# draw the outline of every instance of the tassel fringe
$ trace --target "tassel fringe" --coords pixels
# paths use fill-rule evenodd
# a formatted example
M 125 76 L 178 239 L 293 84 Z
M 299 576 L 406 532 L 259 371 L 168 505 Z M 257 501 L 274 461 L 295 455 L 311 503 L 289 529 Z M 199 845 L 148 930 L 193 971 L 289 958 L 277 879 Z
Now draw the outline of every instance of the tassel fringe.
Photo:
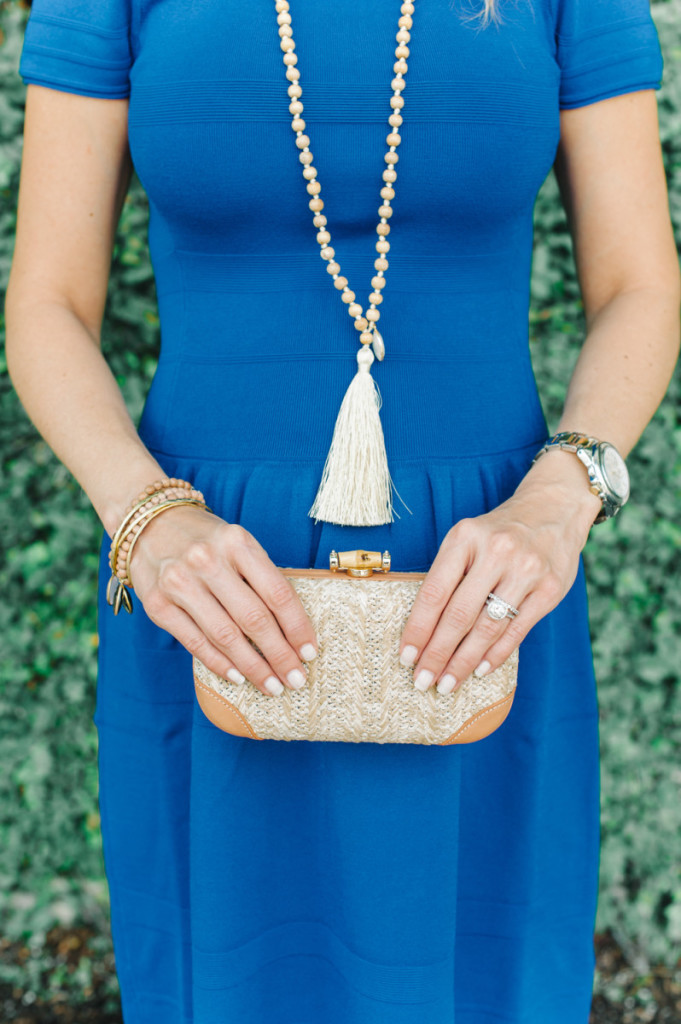
M 382 402 L 379 390 L 370 372 L 370 363 L 359 360 L 360 365 L 344 396 L 339 412 L 317 495 L 308 515 L 316 519 L 336 524 L 361 526 L 378 525 L 393 521 L 392 484 L 388 466 L 384 438 L 379 412 Z

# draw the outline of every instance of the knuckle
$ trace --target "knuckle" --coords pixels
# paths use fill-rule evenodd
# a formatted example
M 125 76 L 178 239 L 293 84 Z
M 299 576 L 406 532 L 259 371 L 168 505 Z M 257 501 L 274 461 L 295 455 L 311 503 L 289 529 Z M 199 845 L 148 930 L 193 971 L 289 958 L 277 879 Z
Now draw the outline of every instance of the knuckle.
M 450 604 L 445 613 L 445 620 L 448 625 L 452 626 L 458 631 L 469 629 L 472 620 L 469 609 L 459 604 Z
M 446 646 L 440 642 L 435 642 L 429 646 L 427 653 L 429 663 L 438 665 L 447 662 L 452 656 L 452 645 L 450 644 Z
M 232 647 L 236 643 L 240 636 L 239 632 L 234 625 L 228 622 L 218 625 L 213 631 L 214 642 L 223 649 Z
M 179 562 L 173 562 L 162 567 L 159 573 L 159 585 L 165 593 L 172 593 L 182 589 L 187 581 L 187 574 L 185 569 Z
M 503 649 L 507 651 L 506 657 L 518 646 L 527 633 L 527 627 L 515 619 L 510 621 L 503 635 Z
M 490 540 L 490 548 L 494 555 L 507 555 L 512 553 L 515 548 L 515 539 L 512 533 L 508 530 L 499 530 L 493 534 Z
M 438 606 L 443 604 L 446 597 L 446 593 L 444 585 L 435 580 L 431 580 L 425 579 L 419 590 L 419 597 L 426 606 Z
M 544 559 L 535 551 L 531 551 L 524 554 L 522 558 L 520 567 L 523 572 L 528 575 L 538 575 L 544 567 Z
M 243 623 L 245 628 L 248 633 L 255 635 L 261 634 L 269 625 L 269 618 L 266 612 L 261 607 L 254 607 L 248 609 L 243 616 Z
M 470 517 L 463 517 L 456 522 L 451 529 L 450 533 L 458 539 L 461 540 L 465 539 L 471 535 L 473 528 L 473 519 Z
M 148 616 L 154 619 L 162 617 L 168 606 L 168 601 L 161 591 L 156 587 L 147 593 L 143 602 L 145 610 Z
M 296 596 L 293 588 L 285 579 L 275 582 L 270 591 L 270 597 L 273 605 L 278 608 L 284 608 L 294 603 Z
M 194 541 L 188 548 L 185 555 L 185 560 L 188 566 L 193 569 L 199 571 L 204 571 L 210 568 L 213 562 L 213 557 L 210 545 L 205 541 Z
M 190 632 L 182 642 L 186 649 L 206 664 L 205 658 L 210 659 L 213 653 L 212 647 L 205 636 L 197 632 Z
M 553 572 L 549 572 L 542 579 L 541 587 L 545 595 L 551 600 L 557 600 L 562 592 L 562 585 L 560 579 L 557 574 Z

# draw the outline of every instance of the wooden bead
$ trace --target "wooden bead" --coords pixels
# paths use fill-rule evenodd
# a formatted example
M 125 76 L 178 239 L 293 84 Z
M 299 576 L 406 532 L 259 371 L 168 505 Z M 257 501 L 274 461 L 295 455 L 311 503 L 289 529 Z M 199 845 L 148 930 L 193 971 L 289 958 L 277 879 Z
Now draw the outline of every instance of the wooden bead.
M 315 195 L 321 191 L 321 185 L 316 181 L 312 181 L 307 184 L 306 188 L 309 194 Z
M 376 270 L 380 270 L 384 272 L 388 269 L 389 264 L 388 260 L 383 257 L 379 257 L 374 262 L 374 266 Z
M 297 64 L 298 59 L 296 53 L 290 52 L 283 57 L 283 61 L 285 65 L 290 66 Z
M 383 295 L 379 292 L 375 291 L 370 293 L 369 298 L 370 302 L 374 305 L 377 305 L 383 301 Z
M 342 301 L 348 303 L 354 302 L 355 297 L 355 292 L 348 288 L 346 288 L 342 295 Z
M 377 233 L 381 235 L 388 235 L 391 229 L 389 224 L 379 223 L 376 228 Z
M 303 177 L 307 180 L 314 180 L 318 173 L 315 167 L 309 166 L 303 169 Z
M 387 253 L 391 247 L 389 242 L 385 239 L 379 239 L 376 243 L 375 247 L 377 251 L 383 254 Z
M 335 255 L 335 250 L 330 246 L 325 246 L 320 253 L 323 259 L 328 260 L 332 260 Z
M 308 205 L 311 210 L 316 211 L 320 211 L 324 208 L 324 203 L 321 198 L 315 197 L 309 201 Z
M 368 323 L 367 319 L 364 317 L 358 317 L 354 322 L 355 328 L 359 331 L 363 331 L 367 329 Z
M 393 210 L 391 206 L 387 204 L 380 206 L 378 211 L 380 217 L 385 218 L 389 218 L 393 215 Z
M 300 117 L 295 117 L 292 121 L 291 126 L 294 131 L 305 131 L 306 123 L 304 119 Z
M 402 115 L 397 112 L 395 112 L 388 117 L 388 123 L 393 127 L 399 128 L 403 124 L 403 119 Z
M 377 291 L 384 287 L 386 282 L 384 277 L 377 275 L 372 278 L 371 281 L 372 287 Z
M 396 109 L 401 109 L 404 105 L 404 98 L 400 95 L 390 97 L 390 106 Z
M 363 344 L 371 344 L 373 340 L 373 332 L 369 331 L 363 331 L 360 336 L 360 342 Z
M 310 140 L 308 136 L 304 134 L 295 138 L 295 143 L 299 149 L 303 149 L 309 147 Z
M 348 312 L 350 316 L 357 317 L 363 312 L 362 306 L 359 303 L 352 302 L 348 308 Z
M 386 143 L 390 146 L 396 146 L 400 145 L 402 140 L 400 135 L 397 133 L 390 133 L 386 138 Z
M 284 51 L 288 52 L 294 49 L 295 44 L 291 38 L 283 38 L 280 43 L 280 48 Z
M 340 273 L 340 264 L 334 261 L 328 263 L 326 268 L 328 273 L 332 275 Z
M 318 243 L 321 245 L 325 245 L 327 243 L 331 240 L 331 236 L 329 232 L 325 230 L 320 230 L 317 234 L 316 238 Z
M 393 182 L 397 180 L 397 174 L 393 167 L 387 167 L 384 171 L 382 176 L 384 181 Z
M 406 82 L 403 77 L 399 76 L 391 80 L 391 88 L 395 91 L 400 92 L 406 87 Z
M 409 48 L 405 44 L 401 44 L 396 47 L 395 52 L 395 56 L 399 58 L 408 58 L 410 54 Z
M 379 310 L 370 308 L 366 312 L 366 319 L 371 322 L 378 322 L 381 315 Z
M 410 32 L 405 28 L 400 28 L 396 35 L 397 41 L 401 43 L 408 43 L 411 38 Z
M 347 286 L 348 282 L 347 278 L 342 276 L 338 276 L 334 282 L 334 286 L 339 290 L 343 289 Z

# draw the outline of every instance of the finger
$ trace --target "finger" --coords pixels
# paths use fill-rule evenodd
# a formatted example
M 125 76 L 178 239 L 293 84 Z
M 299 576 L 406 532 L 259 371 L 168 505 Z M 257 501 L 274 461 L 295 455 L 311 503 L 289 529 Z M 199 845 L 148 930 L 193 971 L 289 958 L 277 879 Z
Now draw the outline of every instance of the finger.
M 425 578 L 420 586 L 403 630 L 400 643 L 400 662 L 405 665 L 413 665 L 430 639 L 444 609 L 464 576 L 469 558 L 470 549 L 467 543 L 452 544 L 445 546 L 443 542 Z
M 245 677 L 228 657 L 209 642 L 191 616 L 176 605 L 166 601 L 160 615 L 152 614 L 145 603 L 145 611 L 150 619 L 177 639 L 191 654 L 195 654 L 209 669 L 221 677 L 238 684 L 245 683 Z
M 306 683 L 305 667 L 282 633 L 277 620 L 257 593 L 240 577 L 231 568 L 211 580 L 211 597 L 215 604 L 213 629 L 219 630 L 218 636 L 224 641 L 231 637 L 230 655 L 249 680 L 269 687 L 278 693 L 277 680 L 271 678 L 272 669 L 284 684 L 296 690 Z M 269 678 L 262 678 L 262 665 L 272 666 L 267 674 Z M 249 640 L 255 644 L 264 657 L 263 661 Z M 251 650 L 250 656 L 240 640 Z M 247 663 L 253 667 L 251 671 L 246 667 Z
M 454 651 L 436 685 L 439 693 L 448 693 L 458 689 L 467 678 L 473 673 L 479 676 L 487 673 L 485 658 L 491 647 L 507 634 L 511 625 L 519 616 L 512 618 L 507 616 L 500 620 L 491 619 L 485 603 L 472 627 Z M 492 589 L 495 594 L 516 608 L 523 608 L 529 593 L 527 585 L 521 588 L 513 584 L 511 577 L 505 577 Z M 512 629 L 511 638 L 515 635 Z
M 502 583 L 497 570 L 490 568 L 489 562 L 480 559 L 455 590 L 422 653 L 414 672 L 414 685 L 425 692 L 443 672 L 461 642 L 478 622 L 481 636 L 487 648 L 494 642 L 505 627 L 487 615 L 481 617 L 480 612 L 489 593 Z
M 302 661 L 308 661 L 315 657 L 318 649 L 318 640 L 312 623 L 292 583 L 273 562 L 259 543 L 253 537 L 255 544 L 243 543 L 235 549 L 233 561 L 234 566 L 250 584 L 273 614 L 284 636 L 294 651 L 298 651 Z
M 275 697 L 283 692 L 285 682 L 278 679 L 276 669 L 249 643 L 240 626 L 200 579 L 190 570 L 180 563 L 174 562 L 162 570 L 159 579 L 159 588 L 164 598 L 183 609 L 195 622 L 209 644 L 231 659 L 237 669 L 262 692 Z M 235 585 L 229 589 L 230 608 L 233 604 L 232 592 L 247 591 L 247 601 L 252 600 L 268 615 L 264 607 L 246 584 L 230 570 Z M 303 685 L 306 679 L 301 665 L 298 669 L 300 674 L 291 676 L 290 672 L 285 684 L 294 688 Z M 290 650 L 290 657 L 300 666 L 294 653 Z
M 524 598 L 521 605 L 516 604 L 519 610 L 519 615 L 509 622 L 501 637 L 494 642 L 484 654 L 482 661 L 477 667 L 479 676 L 483 676 L 499 667 L 519 645 L 536 623 L 548 613 L 557 603 L 545 588 L 540 587 Z

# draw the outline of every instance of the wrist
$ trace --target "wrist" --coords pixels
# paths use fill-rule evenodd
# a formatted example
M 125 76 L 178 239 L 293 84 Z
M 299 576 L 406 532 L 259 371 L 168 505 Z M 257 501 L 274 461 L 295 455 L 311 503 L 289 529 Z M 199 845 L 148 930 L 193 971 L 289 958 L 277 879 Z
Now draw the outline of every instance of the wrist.
M 603 506 L 600 497 L 592 491 L 587 470 L 574 453 L 558 448 L 553 448 L 545 452 L 530 468 L 516 490 L 516 493 L 538 495 L 553 507 L 562 509 L 565 514 L 575 518 L 581 522 L 587 533 Z
M 166 473 L 156 460 L 151 457 L 129 467 L 126 473 L 120 475 L 115 482 L 115 486 L 105 498 L 97 512 L 107 533 L 112 537 L 122 522 L 127 509 L 133 500 L 148 486 L 165 477 Z

